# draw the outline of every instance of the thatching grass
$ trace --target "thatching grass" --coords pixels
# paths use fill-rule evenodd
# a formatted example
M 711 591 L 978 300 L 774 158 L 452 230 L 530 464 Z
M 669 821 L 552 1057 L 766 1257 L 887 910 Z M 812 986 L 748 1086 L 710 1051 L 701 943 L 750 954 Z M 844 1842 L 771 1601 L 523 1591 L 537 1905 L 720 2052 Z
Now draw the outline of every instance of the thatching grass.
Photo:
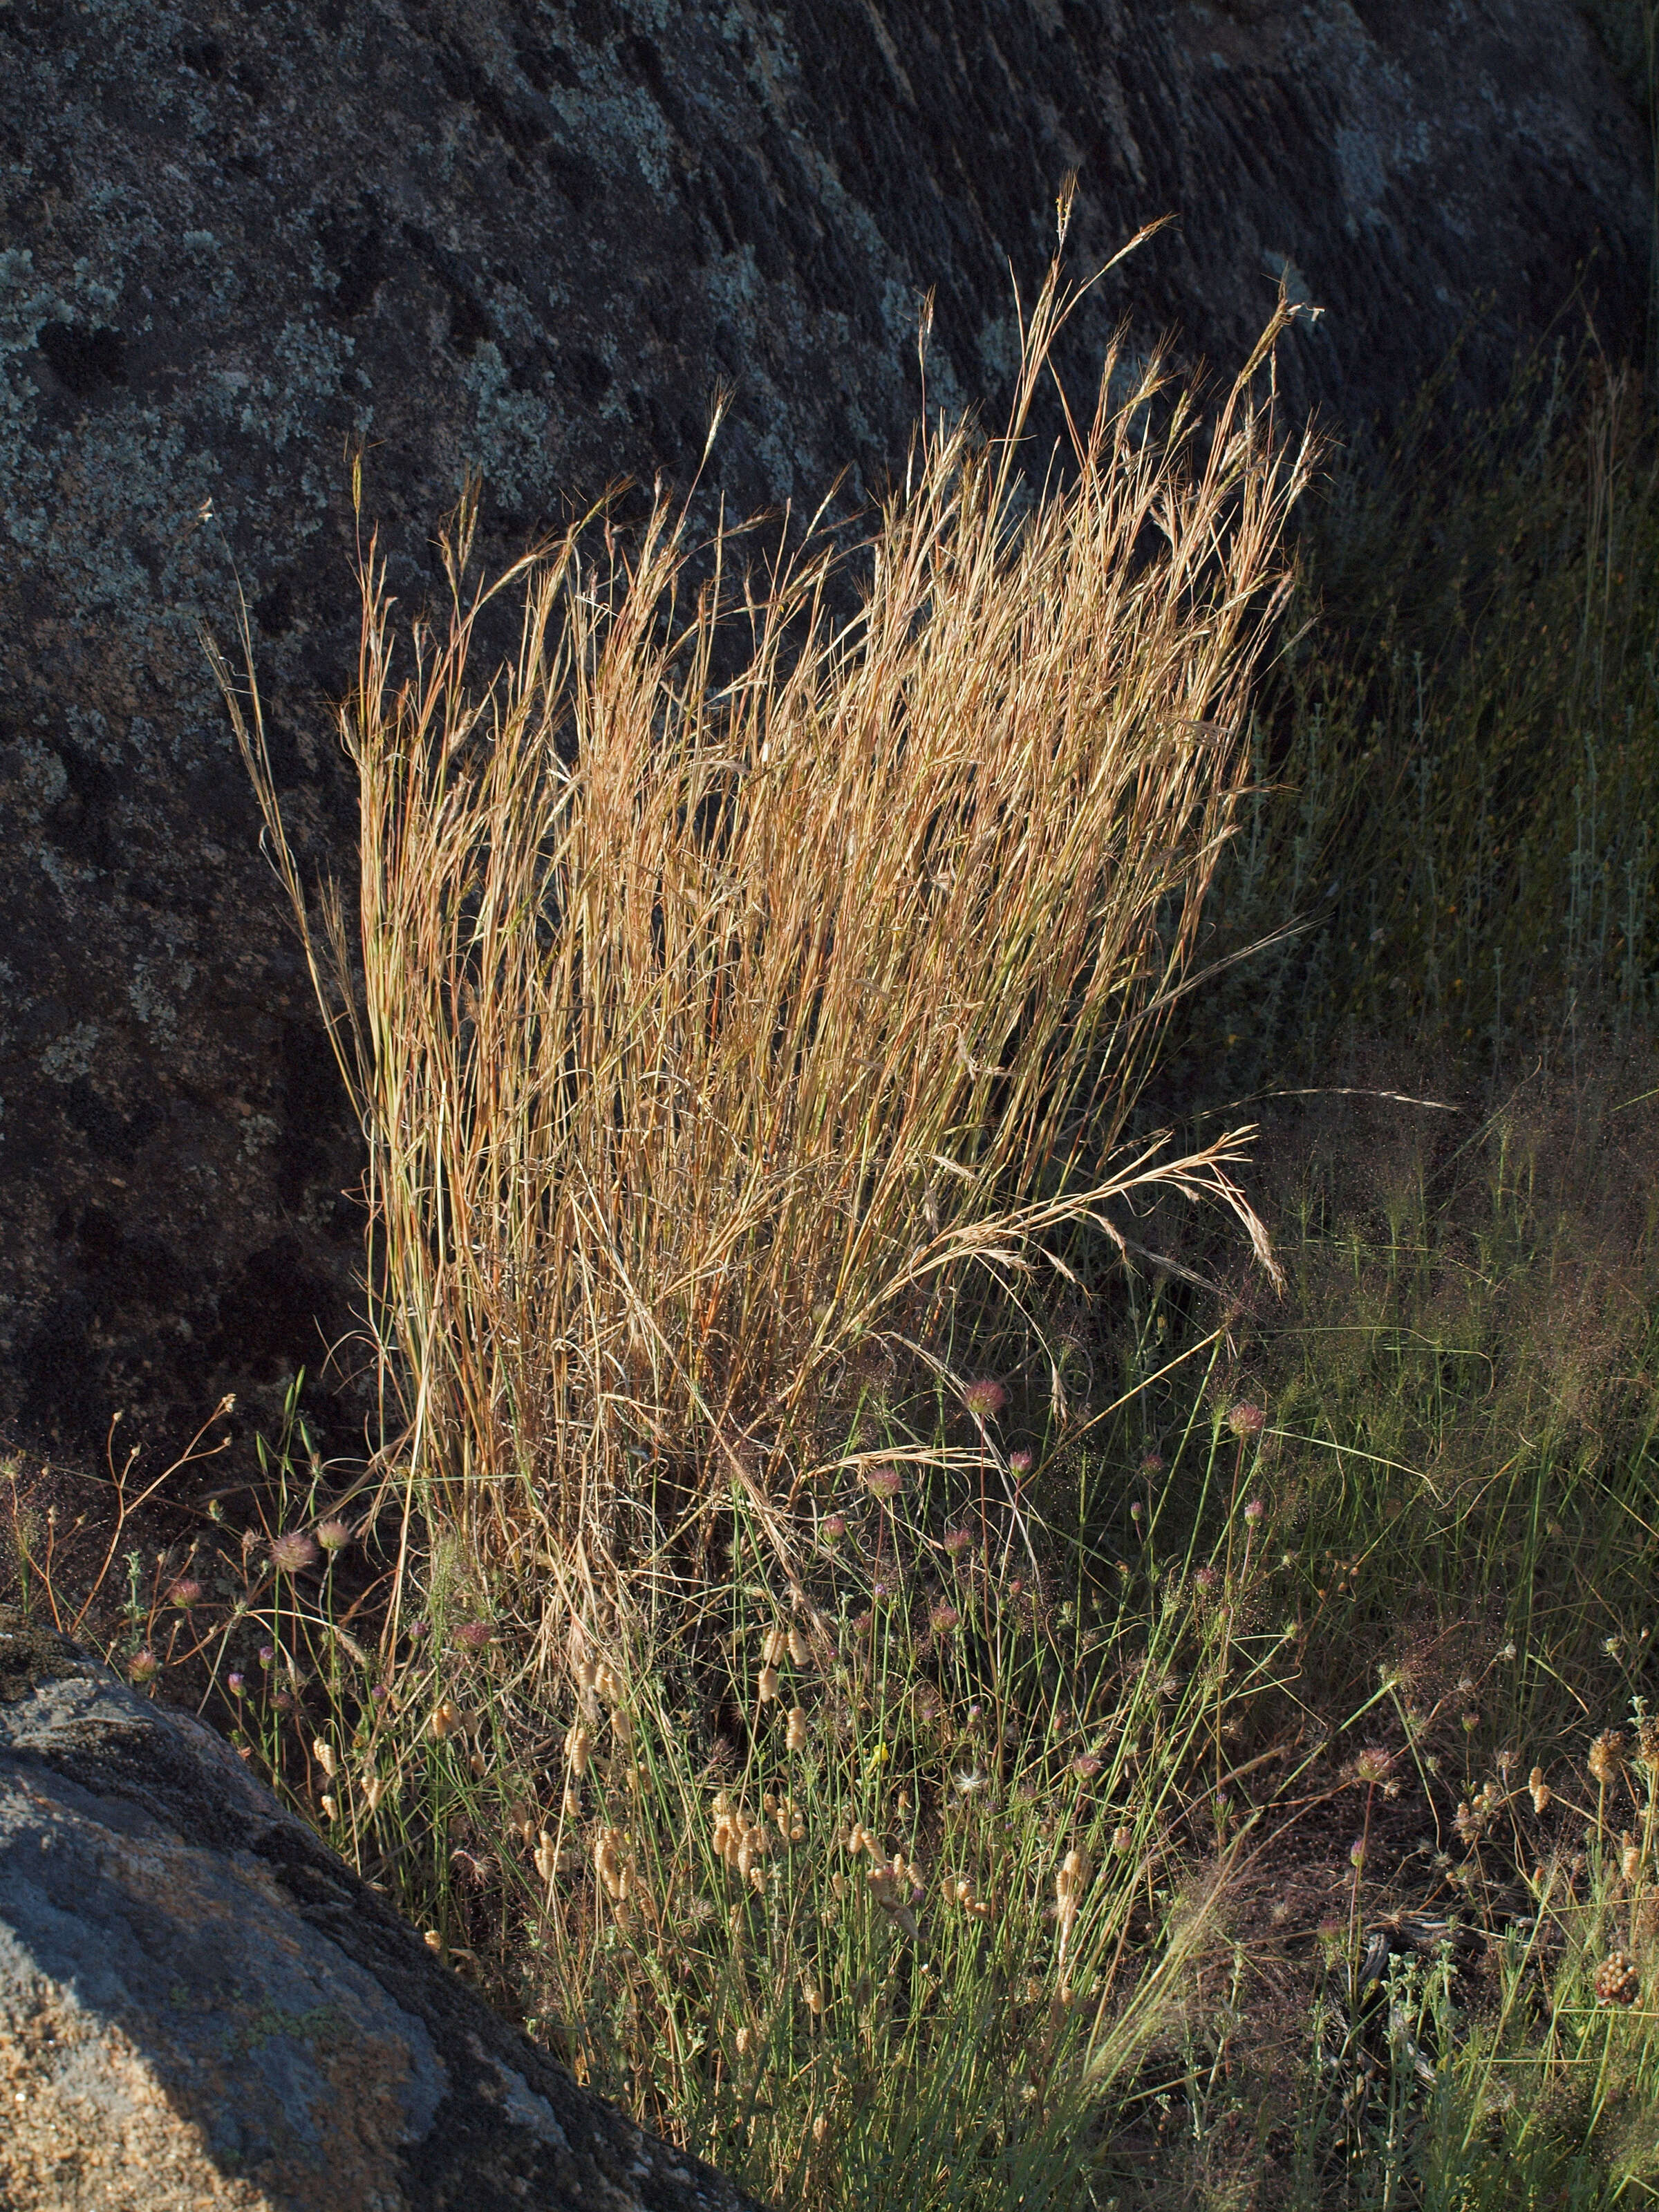
M 1115 353 L 1059 466 L 1034 487 L 1028 426 L 1075 294 L 1053 269 L 1026 321 L 1018 390 L 1005 431 L 986 441 L 970 422 L 921 428 L 907 479 L 854 551 L 820 526 L 763 562 L 755 536 L 724 526 L 698 545 L 686 509 L 659 499 L 632 541 L 593 516 L 482 585 L 469 582 L 475 506 L 465 500 L 442 541 L 452 605 L 399 638 L 374 544 L 362 563 L 361 672 L 340 720 L 362 808 L 358 912 L 307 891 L 285 835 L 253 684 L 219 672 L 369 1149 L 370 1311 L 398 1414 L 390 1455 L 419 1510 L 525 1584 L 606 1582 L 623 1561 L 701 1558 L 714 1507 L 740 1486 L 784 1553 L 818 1477 L 842 1459 L 845 1433 L 823 1417 L 878 1349 L 956 1383 L 942 1347 L 963 1289 L 1063 1265 L 1066 1237 L 1085 1220 L 1116 1239 L 1134 1196 L 1158 1184 L 1221 1201 L 1267 1246 L 1231 1173 L 1242 1132 L 1184 1156 L 1125 1137 L 1168 1010 L 1191 981 L 1195 927 L 1247 774 L 1246 702 L 1286 589 L 1280 534 L 1310 465 L 1309 443 L 1276 441 L 1266 372 L 1279 320 L 1210 419 L 1155 366 L 1116 399 Z M 517 655 L 481 669 L 480 620 L 504 598 L 523 606 Z

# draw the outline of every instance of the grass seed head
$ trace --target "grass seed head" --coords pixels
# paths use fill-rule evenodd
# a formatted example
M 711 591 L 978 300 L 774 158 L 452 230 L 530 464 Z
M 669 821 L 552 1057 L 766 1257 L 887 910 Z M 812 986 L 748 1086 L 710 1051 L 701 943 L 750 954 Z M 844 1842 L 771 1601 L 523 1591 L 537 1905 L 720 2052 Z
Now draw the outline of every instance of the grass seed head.
M 1601 1732 L 1592 1743 L 1586 1760 L 1589 1772 L 1600 1788 L 1605 1789 L 1615 1784 L 1622 1770 L 1625 1753 L 1625 1739 L 1621 1731 L 1608 1729 Z

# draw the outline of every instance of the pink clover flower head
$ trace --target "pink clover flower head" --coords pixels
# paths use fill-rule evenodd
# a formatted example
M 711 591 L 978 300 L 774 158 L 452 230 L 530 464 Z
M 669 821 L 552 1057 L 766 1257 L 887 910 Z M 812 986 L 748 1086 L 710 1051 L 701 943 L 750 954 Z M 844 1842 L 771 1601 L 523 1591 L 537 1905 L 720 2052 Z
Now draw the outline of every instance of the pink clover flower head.
M 316 1540 L 325 1553 L 331 1556 L 344 1551 L 352 1540 L 350 1530 L 345 1522 L 337 1517 L 331 1517 L 320 1523 L 316 1531 Z
M 475 1654 L 485 1649 L 491 1640 L 493 1633 L 491 1625 L 486 1621 L 475 1620 L 462 1625 L 455 1630 L 453 1638 L 455 1644 L 464 1651 Z
M 941 1539 L 942 1547 L 953 1559 L 958 1559 L 971 1548 L 974 1540 L 970 1531 L 962 1527 L 951 1527 L 945 1529 Z
M 1101 1771 L 1102 1764 L 1100 1758 L 1092 1753 L 1085 1753 L 1075 1757 L 1072 1762 L 1072 1771 L 1080 1780 L 1089 1780 Z
M 936 1634 L 945 1634 L 953 1630 L 959 1625 L 961 1616 L 955 1607 L 947 1602 L 942 1601 L 934 1605 L 930 1614 L 930 1625 Z
M 1243 1516 L 1246 1522 L 1253 1526 L 1260 1523 L 1264 1517 L 1266 1510 L 1264 1501 L 1259 1498 L 1253 1498 L 1245 1504 L 1243 1510 Z
M 239 1671 L 234 1671 L 227 1676 L 227 1686 L 233 1696 L 240 1698 L 244 1694 L 245 1686 L 245 1676 Z
M 160 1663 L 152 1649 L 145 1647 L 135 1653 L 130 1661 L 128 1668 L 130 1680 L 136 1684 L 146 1684 L 154 1680 L 160 1672 Z
M 1226 1424 L 1232 1432 L 1242 1439 L 1261 1435 L 1266 1422 L 1266 1411 L 1261 1406 L 1248 1401 L 1239 1401 L 1228 1408 L 1225 1416 Z
M 1022 1477 L 1030 1473 L 1035 1463 L 1035 1456 L 1031 1449 L 1022 1448 L 1012 1452 L 1009 1458 L 1009 1468 L 1016 1476 Z
M 1206 1593 L 1212 1591 L 1218 1585 L 1219 1578 L 1217 1571 L 1212 1566 L 1204 1565 L 1196 1570 L 1193 1579 L 1200 1590 Z
M 968 1384 L 963 1393 L 963 1401 L 969 1412 L 980 1421 L 994 1420 L 1001 1414 L 1008 1401 L 1008 1393 L 1002 1382 L 992 1378 L 981 1378 Z
M 189 1610 L 203 1595 L 203 1587 L 200 1581 L 191 1577 L 183 1577 L 174 1581 L 169 1587 L 167 1594 L 168 1603 L 182 1610 Z
M 280 1534 L 272 1540 L 270 1548 L 270 1565 L 277 1571 L 293 1575 L 313 1565 L 319 1557 L 316 1541 L 308 1533 L 297 1530 Z
M 897 1468 L 884 1464 L 866 1468 L 862 1472 L 862 1479 L 866 1487 L 877 1497 L 890 1500 L 896 1497 L 902 1487 L 902 1478 Z
M 824 1540 L 832 1543 L 838 1542 L 847 1533 L 847 1523 L 843 1516 L 838 1514 L 832 1514 L 825 1518 L 820 1525 L 820 1532 Z
M 260 1648 L 258 1654 L 258 1663 L 263 1669 L 268 1669 L 274 1662 L 276 1656 L 274 1648 L 268 1644 Z
M 1145 1453 L 1139 1463 L 1139 1471 L 1146 1474 L 1153 1474 L 1164 1471 L 1166 1463 L 1162 1455 L 1155 1449 Z

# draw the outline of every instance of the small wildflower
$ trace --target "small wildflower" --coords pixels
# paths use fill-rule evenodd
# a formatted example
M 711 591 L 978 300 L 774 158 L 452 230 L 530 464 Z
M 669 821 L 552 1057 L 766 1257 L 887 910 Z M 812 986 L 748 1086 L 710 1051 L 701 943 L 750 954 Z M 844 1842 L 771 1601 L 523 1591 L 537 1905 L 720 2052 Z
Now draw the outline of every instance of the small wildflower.
M 1101 1771 L 1102 1761 L 1097 1755 L 1085 1753 L 1074 1757 L 1071 1763 L 1073 1774 L 1079 1779 L 1087 1781 Z
M 1466 1734 L 1473 1734 L 1480 1725 L 1481 1715 L 1478 1711 L 1471 1709 L 1464 1711 L 1461 1716 L 1462 1725 Z
M 838 1542 L 846 1535 L 847 1523 L 844 1518 L 836 1513 L 826 1517 L 820 1525 L 820 1532 L 824 1540 L 833 1544 Z
M 292 1576 L 313 1565 L 318 1558 L 318 1547 L 312 1536 L 304 1531 L 295 1530 L 277 1536 L 270 1543 L 269 1553 L 270 1564 L 273 1570 Z
M 1265 1503 L 1259 1498 L 1253 1498 L 1245 1504 L 1243 1510 L 1243 1516 L 1246 1522 L 1253 1526 L 1260 1523 L 1265 1516 Z
M 276 1654 L 272 1646 L 266 1645 L 260 1648 L 258 1656 L 258 1664 L 262 1669 L 269 1669 L 274 1662 Z
M 862 1480 L 871 1492 L 878 1498 L 891 1500 L 898 1495 L 902 1486 L 902 1478 L 897 1468 L 884 1464 L 866 1468 L 862 1472 Z
M 1130 1507 L 1131 1519 L 1139 1526 L 1145 1517 L 1145 1506 L 1139 1501 L 1134 1501 Z
M 134 1654 L 129 1663 L 128 1669 L 130 1679 L 135 1684 L 146 1684 L 155 1680 L 160 1670 L 160 1663 L 153 1650 L 146 1647 Z
M 1228 1408 L 1225 1416 L 1226 1424 L 1234 1435 L 1243 1439 L 1260 1435 L 1266 1425 L 1266 1410 L 1260 1405 L 1249 1401 L 1240 1401 Z
M 316 1529 L 316 1540 L 325 1553 L 332 1557 L 344 1551 L 351 1542 L 351 1532 L 347 1524 L 336 1516 L 322 1522 Z
M 1011 1472 L 1018 1477 L 1023 1478 L 1030 1472 L 1035 1463 L 1034 1453 L 1028 1449 L 1022 1448 L 1011 1453 L 1008 1462 Z
M 1366 1859 L 1366 1846 L 1363 1838 L 1357 1838 L 1351 1844 L 1349 1853 L 1350 1863 L 1357 1871 L 1362 1870 Z
M 1194 1582 L 1200 1590 L 1206 1594 L 1212 1592 L 1218 1584 L 1219 1577 L 1216 1569 L 1206 1565 L 1196 1570 L 1194 1576 Z
M 976 1419 L 983 1422 L 996 1419 L 1001 1413 L 1008 1402 L 1008 1392 L 1002 1383 L 992 1378 L 981 1378 L 968 1384 L 963 1393 L 963 1403 Z
M 1391 1777 L 1395 1765 L 1395 1755 L 1382 1747 L 1364 1747 L 1355 1757 L 1348 1771 L 1346 1779 L 1371 1787 L 1385 1785 Z
M 930 1625 L 936 1634 L 943 1635 L 956 1628 L 959 1624 L 961 1616 L 955 1607 L 947 1602 L 939 1602 L 933 1606 L 930 1613 Z
M 942 1547 L 952 1559 L 958 1559 L 972 1547 L 973 1539 L 971 1532 L 961 1527 L 946 1528 L 941 1539 Z
M 167 1595 L 168 1603 L 179 1609 L 188 1611 L 199 1601 L 203 1594 L 203 1587 L 200 1582 L 193 1577 L 185 1577 L 176 1580 L 169 1586 Z
M 485 1649 L 490 1642 L 493 1632 L 490 1624 L 480 1620 L 474 1620 L 462 1625 L 455 1630 L 453 1640 L 459 1648 L 468 1654 L 476 1654 Z
M 1162 1455 L 1156 1450 L 1150 1450 L 1144 1455 L 1139 1462 L 1139 1472 L 1146 1475 L 1153 1475 L 1164 1471 L 1166 1463 Z
M 953 1778 L 955 1789 L 963 1796 L 970 1796 L 979 1791 L 985 1786 L 987 1776 L 975 1767 L 958 1771 Z
M 227 1676 L 227 1686 L 231 1694 L 239 1698 L 244 1694 L 245 1686 L 245 1677 L 240 1671 L 234 1671 Z

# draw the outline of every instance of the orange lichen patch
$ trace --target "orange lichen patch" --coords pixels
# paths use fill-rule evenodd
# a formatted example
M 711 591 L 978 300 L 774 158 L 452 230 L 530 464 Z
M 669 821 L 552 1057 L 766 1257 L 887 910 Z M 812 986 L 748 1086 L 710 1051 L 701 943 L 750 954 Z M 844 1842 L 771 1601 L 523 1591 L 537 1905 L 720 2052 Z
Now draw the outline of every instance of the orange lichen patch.
M 226 2173 L 210 2153 L 204 2129 L 178 2112 L 148 2060 L 116 2025 L 88 2014 L 46 1986 L 27 2015 L 0 2017 L 0 2203 L 20 2208 L 74 2207 L 76 2212 L 277 2212 L 276 2202 L 258 2182 Z

